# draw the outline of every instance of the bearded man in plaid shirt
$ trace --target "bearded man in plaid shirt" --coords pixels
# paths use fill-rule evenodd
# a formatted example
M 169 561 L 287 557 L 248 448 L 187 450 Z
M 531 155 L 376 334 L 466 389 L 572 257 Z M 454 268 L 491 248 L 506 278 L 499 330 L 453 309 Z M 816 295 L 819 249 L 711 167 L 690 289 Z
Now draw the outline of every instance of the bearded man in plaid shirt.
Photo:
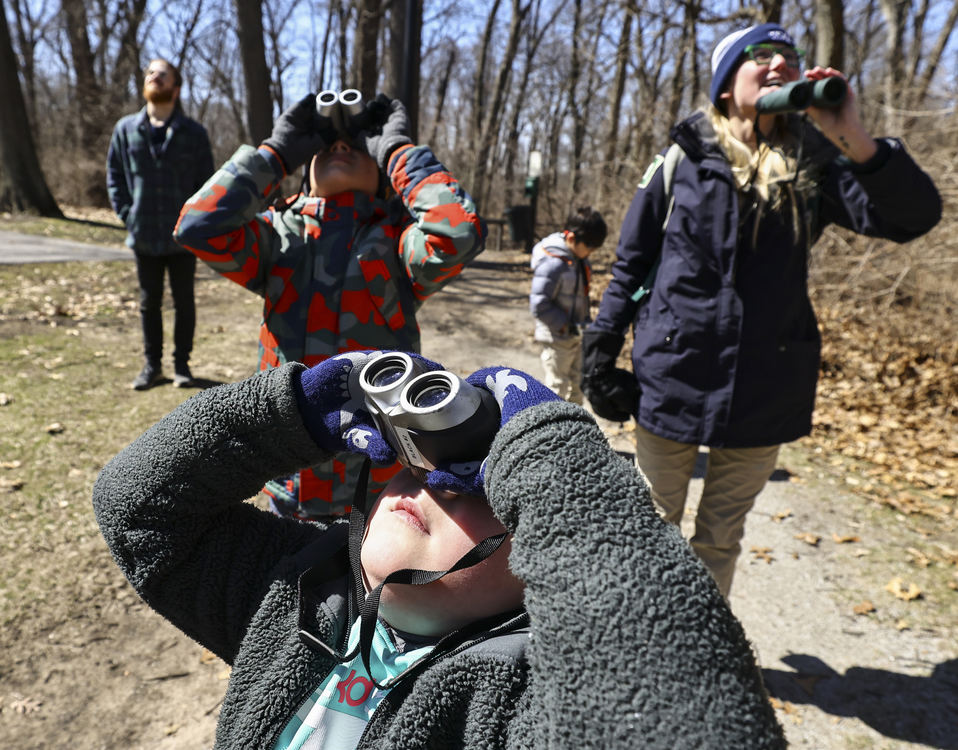
M 162 305 L 164 276 L 168 274 L 175 311 L 174 326 L 174 386 L 185 387 L 194 384 L 189 364 L 196 321 L 194 290 L 196 257 L 173 240 L 172 233 L 182 205 L 213 173 L 213 160 L 208 135 L 203 126 L 185 115 L 179 100 L 182 78 L 175 66 L 163 59 L 153 59 L 145 72 L 143 90 L 146 106 L 137 113 L 122 118 L 114 128 L 108 155 L 107 182 L 111 205 L 128 230 L 126 243 L 135 253 L 140 294 L 140 313 L 143 332 L 145 364 L 131 386 L 138 391 L 148 389 L 162 379 L 161 365 L 163 346 Z

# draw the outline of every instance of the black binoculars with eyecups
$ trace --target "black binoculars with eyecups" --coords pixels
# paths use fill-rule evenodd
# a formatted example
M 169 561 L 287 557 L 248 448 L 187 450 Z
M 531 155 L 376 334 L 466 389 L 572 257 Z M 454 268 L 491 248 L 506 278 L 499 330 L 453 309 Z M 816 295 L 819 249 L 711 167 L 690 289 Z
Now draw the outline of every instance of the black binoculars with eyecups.
M 770 114 L 805 110 L 809 107 L 839 108 L 847 96 L 847 82 L 837 75 L 814 81 L 804 79 L 783 85 L 776 91 L 760 97 L 756 102 L 756 110 L 761 114 Z
M 375 124 L 377 116 L 376 107 L 367 106 L 360 91 L 356 89 L 347 89 L 340 92 L 332 90 L 322 90 L 316 97 L 316 109 L 320 117 L 326 118 L 330 121 L 337 136 L 348 141 L 353 139 L 359 131 L 368 129 Z
M 428 370 L 417 360 L 402 352 L 392 352 L 373 359 L 361 370 L 360 379 L 366 405 L 377 427 L 399 456 L 401 462 L 420 479 L 443 463 L 456 462 L 464 463 L 484 460 L 500 424 L 500 410 L 492 393 L 472 385 L 453 373 L 442 370 Z

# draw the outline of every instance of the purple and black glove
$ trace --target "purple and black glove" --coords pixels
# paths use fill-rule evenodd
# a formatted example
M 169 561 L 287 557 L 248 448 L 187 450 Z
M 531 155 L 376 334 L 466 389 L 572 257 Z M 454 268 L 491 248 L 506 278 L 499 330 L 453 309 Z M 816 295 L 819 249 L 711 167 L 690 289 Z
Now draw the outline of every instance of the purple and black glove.
M 396 460 L 396 453 L 377 428 L 365 405 L 364 395 L 358 377 L 365 364 L 389 352 L 379 351 L 352 351 L 330 358 L 302 373 L 296 394 L 299 408 L 308 431 L 318 446 L 331 453 L 350 452 L 366 454 L 376 463 L 387 464 Z M 441 366 L 416 354 L 409 355 L 423 363 L 428 370 L 439 370 Z
M 561 400 L 553 391 L 526 373 L 512 368 L 502 367 L 492 367 L 479 370 L 466 378 L 466 382 L 492 392 L 500 408 L 500 429 L 519 412 L 538 404 Z M 461 463 L 450 462 L 426 474 L 426 485 L 435 490 L 485 497 L 484 480 L 485 460 Z

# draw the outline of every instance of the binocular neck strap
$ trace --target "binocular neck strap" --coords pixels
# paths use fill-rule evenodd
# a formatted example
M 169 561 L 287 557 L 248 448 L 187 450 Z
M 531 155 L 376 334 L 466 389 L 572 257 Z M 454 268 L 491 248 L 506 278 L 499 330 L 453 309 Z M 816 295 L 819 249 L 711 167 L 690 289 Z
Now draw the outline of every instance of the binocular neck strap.
M 403 569 L 393 572 L 366 596 L 361 564 L 361 546 L 365 529 L 365 505 L 370 463 L 368 456 L 363 465 L 357 486 L 349 521 L 349 557 L 353 580 L 353 593 L 348 606 L 350 626 L 354 621 L 357 609 L 361 621 L 358 649 L 369 678 L 378 689 L 386 689 L 396 682 L 401 675 L 382 685 L 375 680 L 370 667 L 370 654 L 378 616 L 379 605 L 382 589 L 388 584 L 415 585 L 426 585 L 436 581 L 450 573 L 472 567 L 492 555 L 501 545 L 507 536 L 506 532 L 488 537 L 477 544 L 446 571 L 430 571 L 418 569 Z M 342 661 L 348 661 L 356 656 L 356 649 L 338 657 Z

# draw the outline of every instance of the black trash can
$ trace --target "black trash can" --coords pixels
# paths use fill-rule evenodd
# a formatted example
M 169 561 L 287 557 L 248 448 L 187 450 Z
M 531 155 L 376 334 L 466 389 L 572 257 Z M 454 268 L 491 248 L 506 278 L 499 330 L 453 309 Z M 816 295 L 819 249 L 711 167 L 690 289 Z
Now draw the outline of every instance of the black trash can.
M 505 209 L 504 214 L 508 227 L 511 241 L 528 247 L 532 244 L 534 233 L 532 207 L 529 205 L 515 205 Z

